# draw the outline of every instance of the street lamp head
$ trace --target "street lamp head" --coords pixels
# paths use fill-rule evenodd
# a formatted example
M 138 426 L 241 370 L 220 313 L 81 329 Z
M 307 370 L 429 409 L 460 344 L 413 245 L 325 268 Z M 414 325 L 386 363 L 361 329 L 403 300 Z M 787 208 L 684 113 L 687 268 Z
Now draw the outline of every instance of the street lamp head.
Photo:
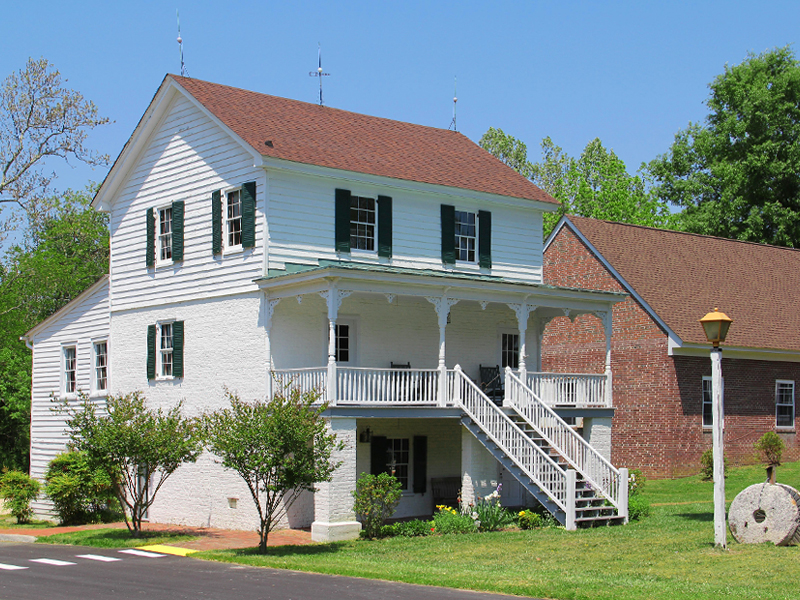
M 726 314 L 721 312 L 715 307 L 714 311 L 706 314 L 703 318 L 699 320 L 703 327 L 708 341 L 712 343 L 713 347 L 719 347 L 720 342 L 724 342 L 726 338 L 728 331 L 732 321 Z

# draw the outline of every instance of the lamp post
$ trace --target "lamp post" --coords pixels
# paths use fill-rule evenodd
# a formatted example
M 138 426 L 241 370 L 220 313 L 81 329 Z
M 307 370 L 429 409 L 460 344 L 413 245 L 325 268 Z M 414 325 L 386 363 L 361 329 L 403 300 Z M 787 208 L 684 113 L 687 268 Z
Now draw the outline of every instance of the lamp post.
M 727 537 L 725 511 L 724 452 L 723 437 L 724 410 L 723 399 L 723 384 L 721 362 L 722 350 L 719 346 L 725 339 L 732 320 L 726 314 L 719 312 L 716 307 L 713 312 L 708 313 L 700 320 L 707 338 L 713 347 L 711 351 L 712 373 L 713 466 L 714 494 L 714 518 L 715 546 L 727 549 Z

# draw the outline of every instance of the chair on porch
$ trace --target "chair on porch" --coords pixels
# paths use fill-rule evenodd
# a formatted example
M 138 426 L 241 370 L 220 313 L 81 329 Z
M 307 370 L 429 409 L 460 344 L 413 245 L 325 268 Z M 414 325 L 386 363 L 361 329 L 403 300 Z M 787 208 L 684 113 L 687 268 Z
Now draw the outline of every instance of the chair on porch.
M 504 395 L 504 380 L 499 365 L 491 366 L 487 366 L 479 365 L 479 370 L 480 380 L 479 385 L 482 392 L 488 397 L 498 406 L 502 406 Z

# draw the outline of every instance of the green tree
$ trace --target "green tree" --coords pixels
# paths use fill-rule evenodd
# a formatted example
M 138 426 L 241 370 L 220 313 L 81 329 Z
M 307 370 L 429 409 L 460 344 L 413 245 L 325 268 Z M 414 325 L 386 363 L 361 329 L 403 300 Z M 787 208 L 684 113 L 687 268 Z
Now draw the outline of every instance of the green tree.
M 89 131 L 97 126 L 108 123 L 108 119 L 99 116 L 96 106 L 79 93 L 64 86 L 59 71 L 44 58 L 28 60 L 25 68 L 8 76 L 0 86 L 0 205 L 7 203 L 21 210 L 7 214 L 0 225 L 0 242 L 8 231 L 17 225 L 22 215 L 30 221 L 36 221 L 40 212 L 40 202 L 48 196 L 49 187 L 55 175 L 44 170 L 50 158 L 75 159 L 91 165 L 106 165 L 109 157 L 94 153 L 85 147 L 84 143 Z
M 315 492 L 315 483 L 331 480 L 334 471 L 340 464 L 332 460 L 333 451 L 343 448 L 334 435 L 328 432 L 322 413 L 326 408 L 325 404 L 314 406 L 318 396 L 313 393 L 302 394 L 295 388 L 283 394 L 278 394 L 270 401 L 244 402 L 235 394 L 227 392 L 231 407 L 218 410 L 204 417 L 209 449 L 220 458 L 222 465 L 237 472 L 246 483 L 259 515 L 259 553 L 267 553 L 268 536 L 303 491 Z
M 751 55 L 739 65 L 729 66 L 709 85 L 710 94 L 706 102 L 709 112 L 703 123 L 690 123 L 687 128 L 677 133 L 671 148 L 647 165 L 654 178 L 654 192 L 663 200 L 685 208 L 680 215 L 680 227 L 687 231 L 749 241 L 800 248 L 800 65 L 789 46 Z
M 387 519 L 394 513 L 402 494 L 402 487 L 400 482 L 395 476 L 388 473 L 372 474 L 362 473 L 356 483 L 356 488 L 352 493 L 354 500 L 354 511 L 361 521 L 363 529 L 363 535 L 370 539 L 380 537 L 382 527 Z
M 147 408 L 144 396 L 137 391 L 130 394 L 108 397 L 104 410 L 84 395 L 77 406 L 64 404 L 73 449 L 85 453 L 90 468 L 102 470 L 111 481 L 113 490 L 122 510 L 125 522 L 135 538 L 140 535 L 142 521 L 161 487 L 180 465 L 195 461 L 202 450 L 202 433 L 197 420 L 182 416 L 182 402 L 167 411 Z

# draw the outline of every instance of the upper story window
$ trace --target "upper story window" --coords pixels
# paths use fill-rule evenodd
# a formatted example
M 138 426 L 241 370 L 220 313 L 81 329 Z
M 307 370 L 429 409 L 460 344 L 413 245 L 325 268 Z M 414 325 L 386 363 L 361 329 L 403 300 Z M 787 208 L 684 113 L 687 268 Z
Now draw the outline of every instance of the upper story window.
M 63 391 L 68 394 L 74 394 L 77 390 L 77 357 L 76 346 L 65 346 L 63 349 L 64 385 Z
M 508 367 L 515 369 L 519 369 L 519 334 L 509 333 L 501 333 L 501 369 Z
M 712 378 L 708 376 L 704 376 L 702 379 L 702 424 L 704 428 L 711 428 L 713 425 L 713 416 L 712 409 L 713 405 L 712 394 Z
M 376 246 L 376 199 L 356 196 L 351 196 L 350 207 L 350 246 L 351 250 L 363 250 L 373 252 Z
M 776 426 L 790 428 L 794 427 L 795 415 L 795 406 L 794 381 L 782 380 L 776 381 Z
M 158 209 L 158 262 L 172 261 L 172 231 L 173 227 L 172 210 L 172 206 Z
M 184 201 L 176 201 L 169 205 L 155 208 L 148 208 L 146 214 L 146 227 L 147 231 L 146 248 L 146 263 L 148 267 L 169 264 L 183 260 L 184 236 Z
M 336 189 L 335 194 L 335 250 L 340 253 L 349 253 L 354 250 L 376 252 L 378 257 L 392 258 L 392 197 L 378 195 L 377 199 L 369 197 L 353 195 L 350 190 Z
M 234 248 L 242 245 L 242 218 L 241 193 L 239 189 L 226 193 L 225 225 L 226 237 L 226 248 Z
M 470 262 L 475 262 L 476 250 L 476 214 L 472 212 L 459 211 L 455 211 L 455 244 L 456 260 Z
M 106 391 L 108 388 L 108 346 L 107 341 L 94 342 L 94 390 L 98 392 Z
M 247 182 L 239 187 L 216 191 L 212 192 L 211 212 L 212 254 L 217 255 L 231 249 L 238 250 L 255 247 L 255 212 L 257 188 L 255 182 Z

